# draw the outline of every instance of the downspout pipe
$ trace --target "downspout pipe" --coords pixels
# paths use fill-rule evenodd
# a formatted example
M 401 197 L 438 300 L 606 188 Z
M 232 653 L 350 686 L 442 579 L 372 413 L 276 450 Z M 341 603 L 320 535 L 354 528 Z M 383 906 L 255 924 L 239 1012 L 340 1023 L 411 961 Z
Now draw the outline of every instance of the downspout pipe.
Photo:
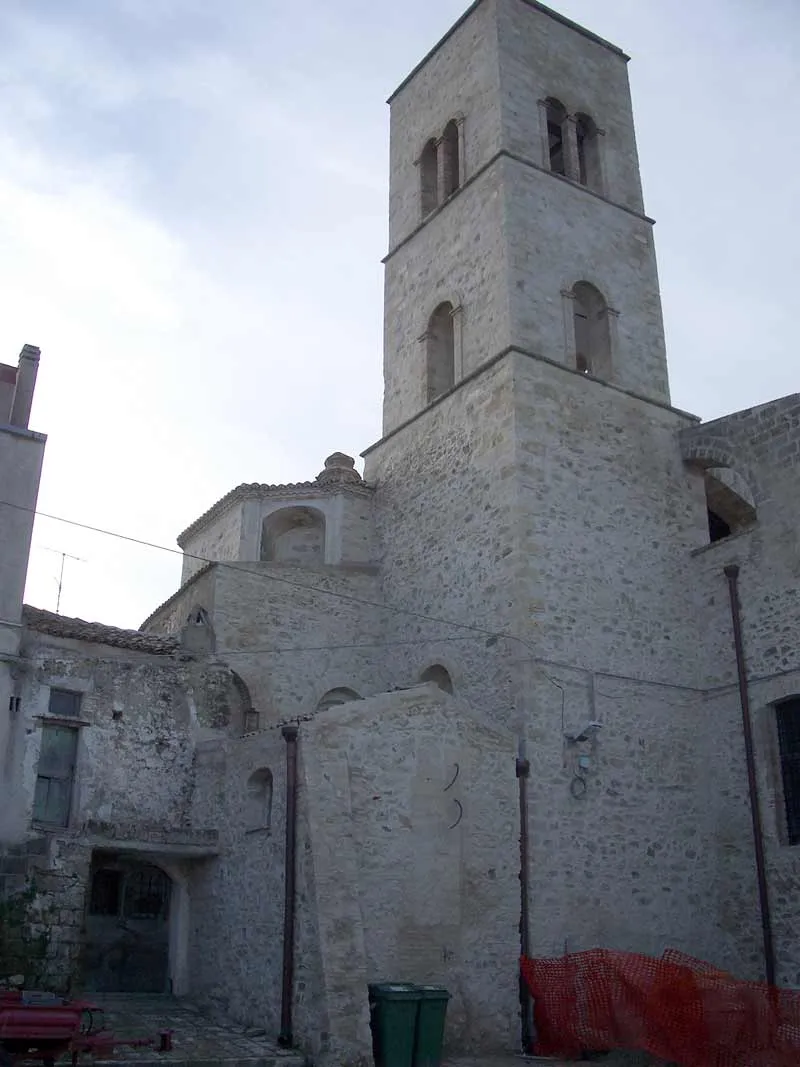
M 762 827 L 755 764 L 749 696 L 741 627 L 741 611 L 738 585 L 739 567 L 735 564 L 724 566 L 724 574 L 728 583 L 742 720 L 757 878 L 763 940 L 763 947 L 766 981 L 772 987 L 775 983 L 775 961 Z
M 519 745 L 519 753 L 516 762 L 516 776 L 518 780 L 520 820 L 520 887 L 521 897 L 520 920 L 520 947 L 522 957 L 529 957 L 530 939 L 529 906 L 529 843 L 527 783 L 530 772 L 530 764 L 525 755 L 525 744 L 522 740 Z M 534 1043 L 531 997 L 527 985 L 520 968 L 519 981 L 519 990 L 521 1017 L 521 1040 L 523 1053 L 531 1053 Z
M 281 1011 L 281 1026 L 277 1043 L 282 1047 L 292 1047 L 294 1042 L 292 1028 L 292 998 L 293 994 L 296 887 L 297 756 L 297 741 L 299 729 L 295 724 L 282 727 L 282 735 L 286 743 L 286 822 L 285 845 L 285 887 Z

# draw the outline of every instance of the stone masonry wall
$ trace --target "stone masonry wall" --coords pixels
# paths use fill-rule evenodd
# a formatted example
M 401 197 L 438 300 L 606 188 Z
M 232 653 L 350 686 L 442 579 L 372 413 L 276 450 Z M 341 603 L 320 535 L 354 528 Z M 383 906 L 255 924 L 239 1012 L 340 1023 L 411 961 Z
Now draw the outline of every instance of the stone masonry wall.
M 212 823 L 219 828 L 220 857 L 195 866 L 191 881 L 192 931 L 189 966 L 192 997 L 219 1013 L 247 1025 L 265 1027 L 274 1037 L 278 1034 L 280 1019 L 285 827 L 285 744 L 277 728 L 233 740 L 202 742 L 197 751 L 197 777 L 192 809 L 194 821 Z M 272 776 L 272 796 L 269 814 L 256 819 L 248 784 L 254 772 L 268 770 Z
M 774 702 L 800 693 L 800 545 L 797 532 L 800 527 L 800 395 L 793 395 L 682 432 L 683 453 L 694 467 L 720 466 L 736 473 L 753 495 L 757 516 L 755 524 L 747 530 L 698 549 L 690 561 L 689 579 L 696 592 L 696 637 L 703 642 L 709 691 L 705 713 L 714 730 L 710 744 L 717 824 L 716 893 L 721 928 L 733 959 L 738 952 L 750 974 L 764 975 L 757 903 L 754 896 L 754 862 L 739 695 L 735 685 L 736 667 L 725 565 L 738 564 L 745 665 L 747 670 L 778 977 L 785 985 L 800 986 L 800 955 L 795 934 L 800 918 L 800 848 L 788 844 Z M 742 941 L 742 928 L 754 928 L 750 942 Z
M 504 231 L 504 200 L 501 188 L 502 168 L 498 160 L 473 183 L 456 194 L 419 232 L 388 259 L 385 272 L 384 415 L 383 432 L 387 433 L 426 407 L 426 346 L 424 338 L 432 312 L 444 300 L 461 309 L 455 360 L 456 382 L 508 345 L 510 337 L 508 294 L 504 283 L 509 270 L 502 235 Z
M 366 454 L 366 479 L 376 485 L 376 522 L 382 560 L 381 583 L 386 605 L 386 653 L 390 685 L 408 685 L 419 681 L 421 673 L 432 664 L 443 663 L 454 680 L 456 692 L 490 721 L 507 724 L 513 720 L 516 693 L 511 686 L 512 665 L 520 650 L 504 639 L 492 639 L 492 631 L 514 632 L 514 575 L 505 564 L 513 546 L 516 501 L 513 443 L 514 420 L 511 365 L 504 360 L 446 398 Z M 477 633 L 447 624 L 449 620 L 482 628 Z
M 702 687 L 705 654 L 688 625 L 694 609 L 692 587 L 684 580 L 692 549 L 708 534 L 702 480 L 683 465 L 676 433 L 690 421 L 678 413 L 636 399 L 584 376 L 518 355 L 514 357 L 516 462 L 519 507 L 517 603 L 523 614 L 521 623 L 540 657 L 643 679 Z
M 383 586 L 387 604 L 521 635 L 524 644 L 502 638 L 435 644 L 447 627 L 396 614 L 386 650 L 396 677 L 411 677 L 434 657 L 447 665 L 461 693 L 489 720 L 506 722 L 525 733 L 533 772 L 530 789 L 531 850 L 537 856 L 531 892 L 533 942 L 539 952 L 600 945 L 658 953 L 671 944 L 749 976 L 758 972 L 758 919 L 737 738 L 721 744 L 704 696 L 709 681 L 731 683 L 733 664 L 722 656 L 720 638 L 698 625 L 706 591 L 691 575 L 698 558 L 691 554 L 708 539 L 702 474 L 683 463 L 677 434 L 691 419 L 540 361 L 519 356 L 498 364 L 377 447 L 367 458 L 367 477 L 374 482 L 383 553 Z M 605 724 L 589 748 L 570 745 L 563 736 L 595 719 Z M 516 679 L 498 686 L 498 658 L 512 660 Z M 590 767 L 574 787 L 579 756 L 588 755 Z M 715 790 L 719 785 L 731 798 L 722 816 Z M 785 570 L 769 604 L 790 587 Z M 413 635 L 429 643 L 395 646 Z M 743 845 L 731 850 L 733 827 Z M 722 588 L 715 603 L 726 605 Z
M 215 568 L 213 564 L 197 572 L 182 585 L 180 589 L 154 611 L 142 625 L 141 629 L 148 633 L 168 635 L 179 635 L 193 609 L 201 606 L 212 618 L 214 611 L 215 579 Z
M 195 740 L 206 732 L 223 735 L 229 727 L 241 730 L 240 700 L 226 667 L 207 669 L 199 664 L 29 633 L 23 645 L 30 664 L 22 689 L 22 711 L 17 721 L 14 743 L 17 765 L 22 768 L 20 818 L 24 824 L 30 822 L 41 735 L 41 724 L 47 722 L 50 687 L 61 688 L 81 693 L 78 752 L 69 826 L 77 828 L 91 821 L 112 822 L 118 827 L 160 824 L 166 829 L 189 826 Z
M 322 712 L 303 731 L 302 744 L 325 998 L 330 1030 L 326 1054 L 339 1063 L 370 1055 L 366 984 L 378 981 L 442 982 L 452 993 L 448 1016 L 448 1053 L 501 1051 L 514 1047 L 518 1039 L 519 866 L 518 809 L 514 738 L 477 725 L 461 705 L 429 685 Z
M 333 688 L 349 688 L 362 696 L 386 690 L 380 651 L 383 614 L 371 605 L 379 599 L 379 586 L 371 569 L 297 568 L 290 565 L 258 563 L 220 568 L 216 580 L 214 623 L 218 653 L 241 675 L 249 689 L 262 726 L 311 714 L 322 696 Z
M 716 816 L 714 763 L 710 755 L 715 723 L 709 721 L 700 692 L 674 685 L 640 683 L 612 675 L 599 662 L 594 670 L 579 671 L 556 666 L 541 667 L 531 684 L 527 750 L 531 763 L 529 807 L 531 863 L 531 938 L 534 953 L 548 956 L 600 946 L 658 955 L 671 946 L 742 974 L 742 952 L 732 952 L 729 940 L 721 933 L 715 889 L 716 863 L 724 845 Z M 751 951 L 758 917 L 754 911 L 737 933 Z M 604 725 L 585 742 L 570 743 L 563 734 L 574 736 L 588 723 L 597 720 Z M 753 898 L 754 880 L 743 870 L 737 893 Z
M 184 555 L 181 582 L 185 583 L 190 577 L 204 566 L 207 561 L 234 560 L 239 558 L 240 551 L 242 512 L 240 506 L 232 506 L 194 535 L 183 545 Z
M 89 850 L 74 840 L 60 840 L 39 836 L 0 849 L 0 989 L 13 983 L 24 988 L 44 989 L 62 993 L 73 993 L 80 989 L 86 882 L 88 876 Z

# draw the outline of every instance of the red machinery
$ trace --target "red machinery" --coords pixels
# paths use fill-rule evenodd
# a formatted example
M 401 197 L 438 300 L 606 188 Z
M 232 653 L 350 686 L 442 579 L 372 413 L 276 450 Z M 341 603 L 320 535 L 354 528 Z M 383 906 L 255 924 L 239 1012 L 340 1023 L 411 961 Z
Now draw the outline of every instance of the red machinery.
M 134 1039 L 122 1039 L 105 1029 L 102 1022 L 102 1009 L 84 1001 L 71 1001 L 54 996 L 13 991 L 0 993 L 0 1057 L 4 1053 L 12 1066 L 21 1060 L 37 1059 L 46 1067 L 52 1067 L 61 1056 L 69 1052 L 75 1067 L 82 1052 L 97 1057 L 110 1058 L 116 1046 L 137 1047 L 158 1045 L 159 1051 L 168 1051 L 171 1047 L 171 1034 L 165 1031 L 156 1038 Z

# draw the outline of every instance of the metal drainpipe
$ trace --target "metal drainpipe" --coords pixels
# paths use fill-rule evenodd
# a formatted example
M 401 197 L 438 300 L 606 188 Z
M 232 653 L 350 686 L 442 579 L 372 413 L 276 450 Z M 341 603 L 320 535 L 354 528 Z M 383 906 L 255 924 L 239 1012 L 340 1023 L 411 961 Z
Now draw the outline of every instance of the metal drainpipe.
M 724 567 L 724 574 L 728 582 L 742 719 L 757 877 L 761 919 L 766 980 L 769 985 L 775 985 L 775 962 L 763 838 L 754 755 L 748 688 L 742 637 L 740 604 L 738 586 L 739 566 L 732 564 Z
M 296 804 L 297 782 L 297 750 L 298 726 L 290 725 L 282 727 L 282 735 L 286 743 L 286 824 L 285 847 L 285 890 L 281 1011 L 281 1028 L 277 1043 L 283 1047 L 291 1047 L 293 1043 L 292 1022 L 292 1003 L 294 968 L 295 894 L 296 872 Z
M 521 956 L 529 957 L 530 936 L 529 921 L 529 902 L 528 852 L 529 840 L 527 798 L 527 781 L 530 770 L 530 763 L 525 757 L 525 746 L 522 740 L 519 746 L 519 753 L 516 763 L 516 773 L 519 789 L 520 825 L 520 883 L 521 899 L 520 922 L 520 938 Z M 519 991 L 521 1015 L 521 1036 L 523 1053 L 532 1052 L 534 1042 L 532 1018 L 532 1004 L 529 990 L 520 969 L 519 982 Z

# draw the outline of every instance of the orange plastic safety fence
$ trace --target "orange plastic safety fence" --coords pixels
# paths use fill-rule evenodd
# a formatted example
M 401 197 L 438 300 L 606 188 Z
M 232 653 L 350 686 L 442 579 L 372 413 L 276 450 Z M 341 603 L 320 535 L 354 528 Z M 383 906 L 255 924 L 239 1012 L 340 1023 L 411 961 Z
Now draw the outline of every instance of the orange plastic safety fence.
M 797 1067 L 800 1063 L 800 994 L 762 984 L 744 982 L 675 950 L 668 950 L 661 959 L 635 954 L 598 949 L 552 959 L 521 959 L 522 972 L 533 998 L 538 1054 L 574 1058 L 583 1052 L 619 1049 L 643 1050 L 682 1067 Z

